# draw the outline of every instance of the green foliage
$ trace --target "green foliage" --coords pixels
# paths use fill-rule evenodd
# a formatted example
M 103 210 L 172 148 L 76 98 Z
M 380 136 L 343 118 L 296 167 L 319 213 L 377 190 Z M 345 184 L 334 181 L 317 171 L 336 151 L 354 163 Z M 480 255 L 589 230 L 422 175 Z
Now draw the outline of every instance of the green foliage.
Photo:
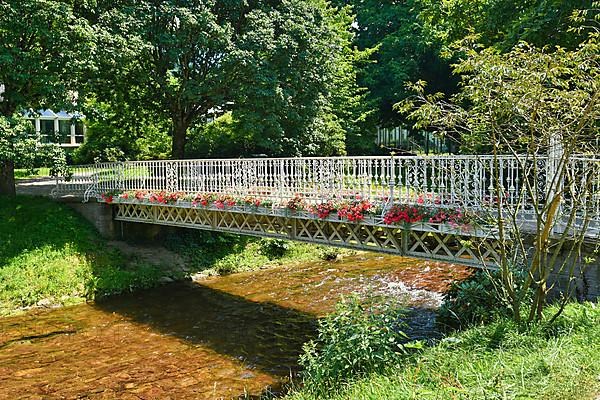
M 290 154 L 342 153 L 345 133 L 353 123 L 341 115 L 360 103 L 342 107 L 356 92 L 352 65 L 355 53 L 349 48 L 349 16 L 332 8 L 323 0 L 300 1 L 292 0 L 270 3 L 254 3 L 244 6 L 240 2 L 208 1 L 177 2 L 128 1 L 98 13 L 98 47 L 105 49 L 112 59 L 101 57 L 100 65 L 108 64 L 113 68 L 99 68 L 99 77 L 92 82 L 98 98 L 116 105 L 127 104 L 135 110 L 142 110 L 170 122 L 173 139 L 173 156 L 183 157 L 188 128 L 200 125 L 211 109 L 232 108 L 240 125 L 238 137 L 253 148 L 238 149 L 236 156 L 245 150 L 249 153 Z M 210 137 L 207 141 L 223 144 L 223 138 Z M 237 148 L 229 146 L 221 152 L 228 154 Z M 113 58 L 115 54 L 119 63 L 115 68 Z M 202 149 L 202 143 L 192 146 Z
M 165 242 L 167 248 L 180 254 L 186 259 L 186 263 L 192 272 L 200 272 L 205 275 L 224 275 L 237 272 L 253 270 L 275 263 L 287 263 L 316 261 L 320 259 L 320 254 L 318 246 L 273 239 L 261 239 L 244 236 L 214 232 L 182 230 L 168 235 Z
M 354 64 L 363 56 L 350 48 L 352 37 L 348 30 L 353 19 L 346 8 L 336 9 L 323 0 L 285 0 L 272 10 L 256 9 L 248 14 L 248 24 L 254 28 L 241 36 L 240 48 L 249 56 L 245 61 L 245 77 L 235 99 L 234 118 L 239 121 L 241 130 L 251 136 L 257 146 L 255 152 L 281 156 L 310 155 L 334 155 L 345 154 L 344 137 L 362 116 L 360 105 L 361 94 L 356 84 Z
M 33 167 L 33 159 L 42 155 L 34 144 L 35 137 L 29 135 L 23 127 L 24 122 L 18 121 L 16 115 L 26 109 L 45 109 L 50 103 L 54 107 L 73 107 L 73 94 L 79 86 L 78 81 L 88 64 L 83 61 L 88 59 L 91 49 L 91 29 L 86 19 L 76 17 L 74 9 L 74 2 L 55 0 L 8 0 L 0 2 L 0 81 L 4 91 L 0 95 L 0 174 L 0 194 L 14 195 L 14 164 L 27 168 Z M 64 157 L 58 150 L 45 148 L 46 152 L 50 154 L 51 162 L 56 163 L 55 174 L 64 169 Z
M 305 344 L 304 352 L 299 361 L 304 369 L 303 374 L 304 387 L 307 392 L 317 397 L 338 392 L 351 380 L 382 371 L 399 362 L 410 346 L 403 344 L 407 337 L 401 330 L 402 310 L 390 305 L 364 305 L 357 297 L 351 297 L 338 304 L 334 313 L 319 321 L 318 338 Z
M 246 157 L 250 157 L 258 151 L 251 136 L 242 130 L 238 121 L 234 120 L 231 112 L 228 112 L 212 121 L 212 122 L 197 125 L 190 129 L 189 139 L 186 146 L 186 155 L 192 158 L 204 158 L 237 157 L 241 156 Z
M 444 101 L 442 95 L 423 96 L 424 83 L 420 82 L 413 86 L 420 96 L 416 102 L 412 99 L 400 103 L 397 108 L 402 112 L 408 112 L 416 127 L 433 126 L 442 133 L 461 135 L 463 152 L 491 152 L 491 146 L 497 143 L 499 153 L 545 151 L 550 135 L 558 131 L 569 145 L 578 147 L 577 152 L 585 152 L 595 145 L 598 132 L 596 124 L 600 110 L 595 95 L 598 83 L 598 35 L 590 35 L 589 40 L 575 51 L 560 49 L 550 51 L 536 48 L 524 43 L 503 54 L 492 48 L 466 50 L 468 58 L 456 64 L 455 72 L 463 76 L 461 92 L 451 98 L 450 102 Z
M 171 148 L 171 138 L 168 134 L 168 123 L 156 115 L 149 114 L 143 110 L 134 110 L 130 105 L 124 104 L 114 105 L 110 103 L 103 103 L 90 99 L 85 105 L 86 122 L 87 126 L 86 141 L 75 151 L 74 158 L 76 164 L 118 161 L 129 159 L 143 160 L 148 159 L 163 159 L 168 158 Z
M 451 328 L 462 328 L 491 322 L 500 317 L 507 317 L 511 315 L 510 301 L 501 294 L 501 277 L 499 272 L 495 271 L 478 271 L 470 278 L 459 283 L 454 282 L 438 312 L 437 322 L 446 327 Z
M 42 168 L 37 168 L 29 169 L 31 168 L 15 169 L 15 179 L 30 179 L 44 177 L 50 177 L 50 169 L 46 167 L 40 167 Z
M 341 251 L 340 249 L 332 246 L 321 246 L 320 249 L 320 258 L 326 261 L 333 261 L 337 259 Z
M 37 109 L 45 108 L 51 103 L 54 107 L 72 103 L 72 94 L 70 90 L 76 89 L 77 79 L 87 67 L 91 45 L 92 32 L 87 20 L 76 16 L 73 1 L 63 0 L 6 0 L 0 3 L 0 79 L 5 89 L 0 102 L 0 116 L 9 117 L 19 111 L 30 108 Z
M 99 296 L 133 290 L 133 288 L 154 286 L 162 275 L 158 268 L 139 264 L 127 265 L 127 260 L 117 251 L 108 247 L 106 243 L 98 238 L 98 233 L 88 222 L 66 207 L 42 198 L 17 197 L 16 199 L 0 197 L 0 296 L 0 314 L 10 313 L 20 308 L 34 305 L 41 302 L 45 304 L 65 304 L 92 299 Z
M 487 47 L 494 47 L 502 51 L 508 51 L 520 41 L 525 41 L 537 47 L 548 47 L 560 46 L 573 49 L 585 39 L 585 35 L 571 31 L 573 11 L 591 8 L 591 0 L 524 0 L 520 1 L 508 0 L 453 0 L 449 1 L 419 0 L 423 8 L 421 16 L 426 31 L 430 35 L 439 39 L 445 46 L 447 51 L 454 52 L 465 38 L 473 39 Z
M 259 244 L 262 254 L 269 258 L 270 260 L 283 257 L 290 249 L 290 242 L 285 240 L 279 239 L 262 239 Z
M 36 161 L 37 145 L 38 141 L 33 130 L 32 124 L 20 116 L 16 114 L 7 117 L 0 115 L 0 161 L 12 161 L 18 164 L 19 167 L 32 169 Z
M 125 269 L 113 266 L 108 266 L 102 270 L 102 273 L 92 279 L 90 285 L 90 289 L 94 294 L 95 297 L 102 296 L 106 296 L 133 291 L 137 289 L 147 289 L 156 286 L 159 281 L 164 275 L 163 271 L 153 265 L 137 264 L 135 268 Z
M 445 399 L 449 398 L 472 399 L 540 399 L 569 400 L 592 399 L 600 392 L 600 384 L 597 378 L 600 373 L 600 308 L 596 303 L 569 304 L 563 313 L 551 327 L 543 323 L 531 325 L 527 330 L 520 329 L 510 320 L 502 319 L 488 325 L 474 327 L 442 340 L 439 344 L 425 349 L 414 357 L 406 359 L 398 368 L 391 366 L 386 372 L 355 380 L 345 391 L 315 394 L 306 388 L 286 398 L 292 400 L 326 399 L 347 400 L 359 399 L 364 400 Z M 550 307 L 545 313 L 552 315 L 556 310 Z
M 356 17 L 354 26 L 356 33 L 354 42 L 360 49 L 369 52 L 369 61 L 360 64 L 358 74 L 359 84 L 369 89 L 367 98 L 377 109 L 376 122 L 386 124 L 398 124 L 401 116 L 393 111 L 392 105 L 411 94 L 406 88 L 406 83 L 423 79 L 431 83 L 431 90 L 452 93 L 456 90 L 457 80 L 452 75 L 448 61 L 439 57 L 441 42 L 433 39 L 424 31 L 419 15 L 423 10 L 420 0 L 399 1 L 387 0 L 336 0 L 335 3 L 351 5 Z M 374 142 L 374 136 L 369 139 Z
M 536 48 L 522 42 L 505 54 L 494 48 L 465 49 L 466 58 L 455 65 L 455 72 L 462 75 L 461 91 L 446 101 L 442 94 L 427 95 L 424 91 L 425 82 L 417 82 L 413 87 L 418 95 L 400 103 L 397 108 L 414 120 L 416 127 L 434 127 L 442 133 L 461 137 L 463 152 L 527 156 L 530 161 L 547 156 L 550 149 L 554 151 L 559 147 L 557 165 L 570 165 L 579 154 L 599 154 L 600 78 L 599 34 L 592 30 L 576 50 Z M 567 168 L 558 168 L 545 179 L 549 183 L 542 187 L 525 179 L 516 197 L 528 198 L 528 209 L 540 222 L 533 228 L 525 228 L 515 221 L 522 220 L 522 204 L 503 204 L 502 211 L 495 207 L 487 207 L 488 216 L 493 218 L 499 234 L 497 240 L 506 251 L 501 252 L 499 263 L 502 274 L 502 288 L 510 300 L 514 320 L 520 321 L 524 309 L 528 310 L 525 321 L 542 318 L 543 304 L 552 285 L 550 279 L 553 271 L 570 271 L 571 277 L 577 271 L 574 259 L 562 261 L 560 250 L 571 250 L 577 252 L 584 239 L 585 228 L 574 228 L 581 234 L 567 240 L 565 234 L 550 246 L 549 233 L 560 223 L 567 223 L 559 229 L 566 231 L 572 227 L 574 221 L 584 227 L 599 214 L 592 210 L 580 216 L 575 206 L 558 218 L 553 208 L 563 201 L 562 197 L 566 191 L 572 204 L 583 203 L 596 192 L 591 179 L 582 174 L 576 177 L 578 184 L 570 183 L 574 179 Z M 513 168 L 523 176 L 538 175 L 537 163 L 520 163 Z M 519 280 L 518 273 L 512 269 L 512 265 L 524 265 L 525 281 L 522 286 L 514 284 Z M 496 193 L 504 193 L 501 177 L 493 175 L 492 184 Z M 533 245 L 526 243 L 526 237 L 538 238 Z M 535 296 L 530 296 L 530 289 L 535 289 Z

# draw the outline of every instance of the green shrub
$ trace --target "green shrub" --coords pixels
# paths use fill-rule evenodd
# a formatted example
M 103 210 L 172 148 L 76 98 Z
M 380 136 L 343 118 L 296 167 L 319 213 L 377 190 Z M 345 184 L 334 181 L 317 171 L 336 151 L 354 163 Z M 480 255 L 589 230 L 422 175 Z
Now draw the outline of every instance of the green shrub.
M 597 399 L 600 388 L 600 306 L 596 303 L 570 303 L 552 326 L 545 322 L 520 327 L 509 318 L 457 332 L 412 357 L 405 359 L 399 366 L 354 382 L 342 393 L 327 393 L 315 395 L 303 389 L 291 394 L 286 400 L 342 400 L 469 399 L 531 399 L 564 400 Z M 556 305 L 545 308 L 544 315 L 548 318 L 556 312 Z
M 279 239 L 262 239 L 260 242 L 260 252 L 271 260 L 283 257 L 287 253 L 290 248 L 290 242 L 285 240 Z
M 335 247 L 329 246 L 320 246 L 319 249 L 319 256 L 322 260 L 329 261 L 333 261 L 337 259 L 340 253 L 340 249 Z
M 341 385 L 375 372 L 381 372 L 398 362 L 410 346 L 405 345 L 407 337 L 401 330 L 403 311 L 392 305 L 364 305 L 356 296 L 339 302 L 334 313 L 319 321 L 318 334 L 317 339 L 304 344 L 304 352 L 299 361 L 304 369 L 303 378 L 306 390 L 317 396 L 339 391 Z
M 453 284 L 438 312 L 437 322 L 446 328 L 457 329 L 490 322 L 500 317 L 508 317 L 512 315 L 509 299 L 501 289 L 500 281 L 501 277 L 499 271 L 478 271 L 470 278 L 462 282 Z M 521 273 L 515 272 L 514 276 L 518 278 L 514 285 L 517 291 L 522 283 L 524 278 Z M 532 293 L 525 293 L 526 298 Z
M 111 266 L 106 267 L 97 273 L 90 285 L 91 290 L 99 297 L 107 296 L 126 292 L 130 292 L 136 289 L 147 289 L 156 286 L 163 274 L 163 273 L 157 266 L 141 264 L 129 269 L 123 269 Z
M 462 282 L 453 284 L 439 310 L 437 322 L 446 327 L 454 329 L 489 322 L 501 315 L 508 315 L 509 311 L 507 305 L 500 301 L 495 280 L 499 278 L 499 273 L 491 271 L 478 271 L 470 278 Z

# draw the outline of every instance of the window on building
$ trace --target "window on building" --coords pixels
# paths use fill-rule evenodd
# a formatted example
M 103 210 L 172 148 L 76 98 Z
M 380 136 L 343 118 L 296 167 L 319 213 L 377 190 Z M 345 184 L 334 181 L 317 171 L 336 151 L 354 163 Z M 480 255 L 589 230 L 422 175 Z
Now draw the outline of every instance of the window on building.
M 40 131 L 42 143 L 50 143 L 54 141 L 55 132 L 54 127 L 54 120 L 40 120 Z
M 59 120 L 59 127 L 60 143 L 63 144 L 71 144 L 71 121 L 69 120 Z
M 78 120 L 75 123 L 75 143 L 80 144 L 84 142 L 84 125 L 82 121 Z

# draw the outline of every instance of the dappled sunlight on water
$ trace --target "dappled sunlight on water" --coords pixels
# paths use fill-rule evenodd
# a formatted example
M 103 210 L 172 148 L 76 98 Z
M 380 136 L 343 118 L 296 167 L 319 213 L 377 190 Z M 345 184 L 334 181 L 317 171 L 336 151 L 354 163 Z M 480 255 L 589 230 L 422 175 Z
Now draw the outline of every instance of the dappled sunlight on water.
M 382 293 L 399 297 L 407 306 L 433 308 L 441 297 L 438 293 L 446 289 L 452 280 L 465 278 L 470 272 L 469 268 L 389 256 L 368 255 L 352 257 L 334 263 L 325 262 L 275 268 L 208 279 L 195 283 L 178 283 L 131 295 L 115 297 L 102 302 L 49 311 L 35 311 L 23 316 L 0 319 L 0 399 L 38 398 L 203 399 L 236 398 L 245 394 L 258 396 L 269 386 L 276 388 L 298 369 L 297 360 L 302 344 L 315 335 L 316 319 L 328 313 L 344 293 Z

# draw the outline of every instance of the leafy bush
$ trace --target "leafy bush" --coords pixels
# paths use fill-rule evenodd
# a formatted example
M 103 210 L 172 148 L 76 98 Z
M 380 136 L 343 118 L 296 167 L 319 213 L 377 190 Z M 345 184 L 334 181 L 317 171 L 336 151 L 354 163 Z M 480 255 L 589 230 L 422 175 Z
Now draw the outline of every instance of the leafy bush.
M 319 256 L 322 260 L 329 261 L 333 261 L 337 259 L 340 253 L 340 249 L 335 247 L 329 246 L 320 246 L 319 249 Z
M 600 306 L 596 303 L 570 303 L 551 326 L 545 322 L 532 324 L 526 327 L 520 326 L 510 319 L 502 318 L 489 324 L 469 328 L 444 339 L 434 346 L 425 348 L 422 352 L 400 366 L 355 382 L 341 394 L 332 393 L 314 395 L 303 389 L 284 399 L 288 400 L 411 399 L 527 399 L 568 400 L 595 399 L 600 391 L 598 377 L 600 373 Z M 556 305 L 544 309 L 546 319 L 556 314 Z
M 186 145 L 186 154 L 192 158 L 223 157 L 230 157 L 249 156 L 253 154 L 255 150 L 255 144 L 251 137 L 244 131 L 239 128 L 238 123 L 229 111 L 214 120 L 214 121 L 192 127 L 189 131 L 189 139 Z
M 168 133 L 170 122 L 158 115 L 123 104 L 112 104 L 100 102 L 92 99 L 85 104 L 87 119 L 86 123 L 87 129 L 85 142 L 74 153 L 73 157 L 76 164 L 82 164 L 107 161 L 111 162 L 129 159 L 159 159 L 166 158 L 170 153 L 172 139 Z
M 290 248 L 290 242 L 280 239 L 262 239 L 260 242 L 260 252 L 271 260 L 283 257 L 287 253 Z
M 126 292 L 130 292 L 136 289 L 147 289 L 156 286 L 163 274 L 160 268 L 152 265 L 139 264 L 130 269 L 124 269 L 112 266 L 108 266 L 98 273 L 94 278 L 90 285 L 91 290 L 98 296 L 107 296 Z
M 305 389 L 318 397 L 339 390 L 340 385 L 375 372 L 381 372 L 398 362 L 411 346 L 405 344 L 407 337 L 401 330 L 403 311 L 392 305 L 365 305 L 356 297 L 352 297 L 339 303 L 334 313 L 319 321 L 318 334 L 317 339 L 304 344 L 304 353 L 299 360 L 304 370 L 303 374 Z
M 499 317 L 508 317 L 512 315 L 509 301 L 501 289 L 499 271 L 478 271 L 470 278 L 462 282 L 453 284 L 438 312 L 438 323 L 447 328 L 457 329 L 493 321 Z M 523 277 L 518 273 L 514 273 L 519 279 L 515 284 L 519 287 Z

